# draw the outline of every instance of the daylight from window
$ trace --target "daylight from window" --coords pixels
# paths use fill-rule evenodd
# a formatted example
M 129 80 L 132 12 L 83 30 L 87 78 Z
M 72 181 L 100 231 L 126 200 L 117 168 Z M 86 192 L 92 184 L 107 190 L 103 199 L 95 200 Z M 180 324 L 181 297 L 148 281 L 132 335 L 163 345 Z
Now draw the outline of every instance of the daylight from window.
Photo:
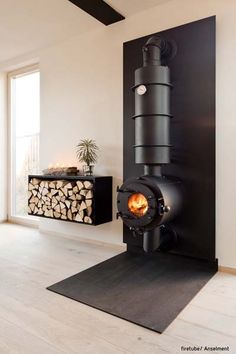
M 11 115 L 12 149 L 12 183 L 11 189 L 12 199 L 11 216 L 27 217 L 27 182 L 29 174 L 34 174 L 39 172 L 39 145 L 40 123 L 40 76 L 39 72 L 33 72 L 11 78 Z

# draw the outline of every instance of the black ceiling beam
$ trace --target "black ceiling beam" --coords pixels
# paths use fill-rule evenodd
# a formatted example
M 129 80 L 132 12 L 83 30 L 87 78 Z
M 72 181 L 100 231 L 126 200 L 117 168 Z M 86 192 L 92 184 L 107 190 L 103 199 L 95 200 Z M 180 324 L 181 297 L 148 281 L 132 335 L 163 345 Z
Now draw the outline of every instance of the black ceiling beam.
M 69 0 L 69 1 L 95 18 L 101 22 L 105 25 L 109 25 L 122 20 L 126 18 L 116 11 L 104 1 L 102 0 Z

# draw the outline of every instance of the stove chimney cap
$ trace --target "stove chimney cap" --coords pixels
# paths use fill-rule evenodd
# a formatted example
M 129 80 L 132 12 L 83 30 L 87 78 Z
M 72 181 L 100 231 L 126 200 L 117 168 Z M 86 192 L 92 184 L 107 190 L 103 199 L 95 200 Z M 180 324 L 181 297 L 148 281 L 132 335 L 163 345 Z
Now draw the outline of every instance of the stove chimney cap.
M 157 35 L 153 35 L 155 36 L 150 37 L 145 44 L 142 49 L 143 53 L 143 66 L 154 65 L 161 65 L 163 60 L 166 63 L 167 60 L 171 60 L 176 54 L 177 50 L 177 46 L 175 42 L 167 40 Z

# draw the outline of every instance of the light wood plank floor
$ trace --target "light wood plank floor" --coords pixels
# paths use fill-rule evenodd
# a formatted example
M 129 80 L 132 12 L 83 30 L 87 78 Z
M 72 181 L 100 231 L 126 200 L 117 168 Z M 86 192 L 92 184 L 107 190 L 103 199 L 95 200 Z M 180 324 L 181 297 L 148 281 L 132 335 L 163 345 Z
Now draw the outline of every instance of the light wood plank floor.
M 181 346 L 230 346 L 230 353 L 236 353 L 236 276 L 219 272 L 202 290 L 167 329 L 162 335 L 153 332 L 56 294 L 45 290 L 47 286 L 109 258 L 121 251 L 116 247 L 106 247 L 102 245 L 86 243 L 73 239 L 39 233 L 37 230 L 10 224 L 0 224 L 0 353 L 45 354 L 63 353 L 70 354 L 102 354 L 125 353 L 151 354 L 181 353 Z

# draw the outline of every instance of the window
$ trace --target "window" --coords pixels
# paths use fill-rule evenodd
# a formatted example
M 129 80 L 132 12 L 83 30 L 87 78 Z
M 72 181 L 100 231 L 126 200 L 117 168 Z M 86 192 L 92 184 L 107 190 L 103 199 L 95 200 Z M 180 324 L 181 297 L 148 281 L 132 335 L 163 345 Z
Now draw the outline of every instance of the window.
M 27 187 L 29 174 L 35 174 L 39 172 L 39 147 L 40 125 L 40 74 L 37 67 L 32 67 L 16 72 L 10 73 L 9 78 L 10 122 L 10 144 L 9 148 L 10 162 L 10 182 L 9 219 L 17 218 L 22 219 L 28 217 L 27 212 L 27 198 L 28 194 Z

